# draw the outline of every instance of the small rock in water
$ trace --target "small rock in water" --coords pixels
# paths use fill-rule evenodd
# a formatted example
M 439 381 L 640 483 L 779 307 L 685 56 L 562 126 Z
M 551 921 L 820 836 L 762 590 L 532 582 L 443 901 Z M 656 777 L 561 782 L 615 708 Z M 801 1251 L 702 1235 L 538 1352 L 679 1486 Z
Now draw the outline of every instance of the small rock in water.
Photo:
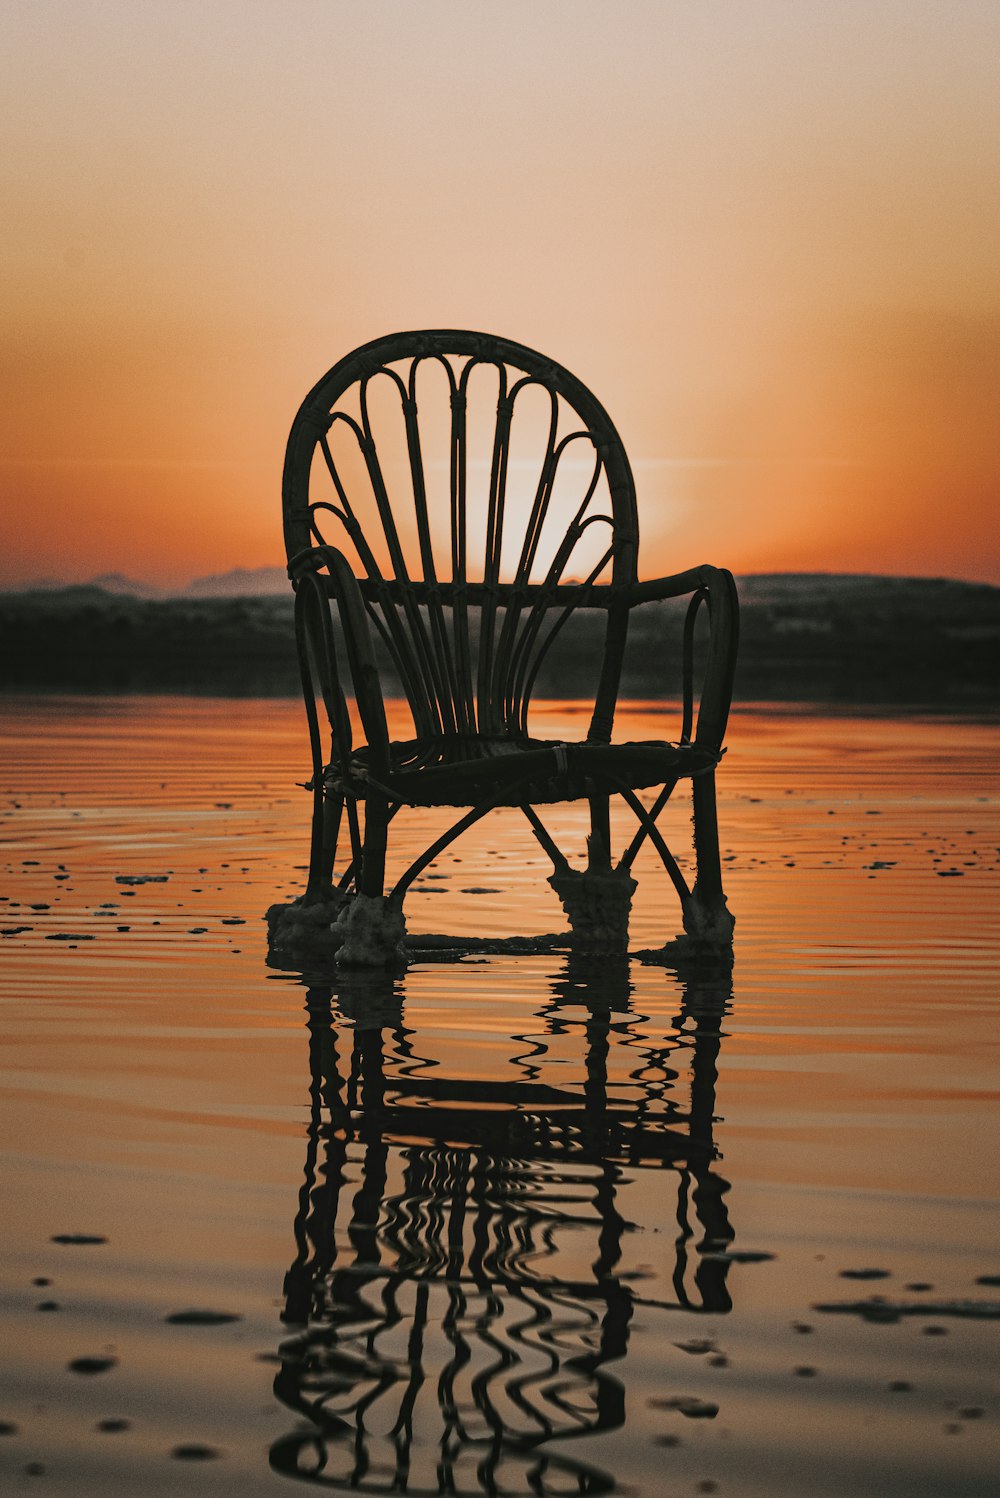
M 96 1375 L 108 1371 L 117 1365 L 118 1360 L 114 1357 L 104 1356 L 102 1357 L 82 1357 L 72 1360 L 67 1366 L 69 1371 L 83 1375 Z
M 675 1347 L 684 1352 L 695 1355 L 699 1355 L 718 1351 L 716 1344 L 713 1339 L 689 1339 L 688 1341 L 674 1343 Z
M 648 1402 L 652 1408 L 677 1411 L 687 1418 L 695 1419 L 700 1418 L 713 1419 L 717 1416 L 719 1408 L 718 1404 L 695 1396 L 680 1396 L 653 1399 Z
M 115 875 L 116 884 L 127 886 L 134 886 L 152 883 L 167 882 L 169 875 Z
M 729 1250 L 711 1250 L 701 1254 L 703 1259 L 715 1262 L 746 1263 L 759 1263 L 773 1260 L 777 1256 L 773 1253 L 764 1251 L 738 1250 L 733 1249 Z
M 913 1387 L 909 1381 L 903 1380 L 893 1380 L 888 1386 L 889 1392 L 911 1392 Z
M 87 933 L 58 932 L 58 933 L 48 933 L 43 939 L 51 941 L 64 941 L 71 942 L 90 941 L 95 939 L 94 935 Z
M 855 1314 L 872 1321 L 893 1322 L 904 1316 L 918 1316 L 937 1315 L 978 1320 L 1000 1320 L 1000 1301 L 966 1300 L 916 1301 L 890 1301 L 880 1296 L 872 1296 L 868 1300 L 814 1304 L 813 1309 L 821 1312 Z M 931 1335 L 946 1335 L 947 1327 L 925 1326 L 922 1331 Z
M 985 1412 L 982 1407 L 965 1407 L 958 1410 L 958 1414 L 962 1420 L 969 1420 L 981 1418 Z
M 203 1326 L 218 1325 L 236 1322 L 243 1319 L 241 1315 L 206 1309 L 190 1309 L 172 1313 L 165 1317 L 167 1324 Z
M 890 1271 L 877 1268 L 861 1268 L 859 1269 L 847 1269 L 840 1271 L 840 1277 L 853 1280 L 875 1280 L 890 1277 Z
M 172 1457 L 179 1460 L 192 1461 L 210 1460 L 216 1458 L 221 1454 L 215 1449 L 206 1445 L 194 1443 L 177 1445 L 171 1452 Z
M 1000 1275 L 987 1274 L 977 1278 L 975 1282 L 980 1285 L 992 1287 L 1000 1287 Z
M 0 1436 L 12 1436 L 18 1434 L 18 1426 L 12 1422 L 0 1420 Z
M 42 1312 L 55 1312 L 60 1310 L 61 1306 L 56 1301 L 50 1300 L 46 1300 L 36 1304 L 36 1310 Z
M 814 1377 L 817 1373 L 817 1368 L 806 1365 L 796 1367 L 793 1371 L 796 1377 Z
M 98 1235 L 82 1233 L 65 1233 L 52 1236 L 50 1241 L 57 1244 L 75 1246 L 104 1244 L 108 1241 L 106 1237 Z
M 105 1433 L 117 1433 L 129 1430 L 131 1427 L 131 1421 L 123 1418 L 107 1418 L 98 1421 L 95 1427 L 98 1431 Z

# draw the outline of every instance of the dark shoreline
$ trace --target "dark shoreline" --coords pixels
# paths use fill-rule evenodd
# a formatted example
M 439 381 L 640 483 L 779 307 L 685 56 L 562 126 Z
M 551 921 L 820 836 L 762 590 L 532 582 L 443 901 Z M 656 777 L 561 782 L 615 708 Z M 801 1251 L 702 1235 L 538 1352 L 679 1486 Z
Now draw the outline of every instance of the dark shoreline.
M 847 708 L 979 713 L 1000 710 L 1000 588 L 945 580 L 782 574 L 741 579 L 741 648 L 736 701 L 815 703 Z M 290 596 L 147 599 L 84 587 L 0 595 L 0 692 L 193 694 L 239 698 L 299 695 Z M 651 700 L 676 698 L 680 690 L 680 634 L 684 603 L 647 606 L 634 614 L 622 683 L 622 698 Z M 593 691 L 594 662 L 600 653 L 602 620 L 596 612 L 580 611 L 558 643 L 536 686 L 536 697 L 585 698 Z M 399 692 L 388 662 L 384 662 L 386 691 Z

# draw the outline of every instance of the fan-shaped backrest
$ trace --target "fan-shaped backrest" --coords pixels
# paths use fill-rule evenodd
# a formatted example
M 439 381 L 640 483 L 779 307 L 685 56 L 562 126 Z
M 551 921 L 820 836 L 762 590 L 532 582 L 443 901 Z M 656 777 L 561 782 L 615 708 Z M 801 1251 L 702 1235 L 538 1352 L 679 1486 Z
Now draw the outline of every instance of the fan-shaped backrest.
M 283 486 L 285 540 L 289 559 L 318 544 L 342 550 L 362 584 L 369 613 L 398 670 L 419 736 L 526 734 L 528 701 L 543 659 L 576 605 L 595 601 L 597 583 L 607 615 L 604 653 L 596 674 L 592 738 L 609 738 L 627 624 L 626 589 L 635 581 L 638 528 L 633 478 L 620 438 L 601 404 L 569 371 L 519 344 L 461 330 L 401 333 L 372 342 L 339 361 L 310 392 L 295 418 L 287 449 Z

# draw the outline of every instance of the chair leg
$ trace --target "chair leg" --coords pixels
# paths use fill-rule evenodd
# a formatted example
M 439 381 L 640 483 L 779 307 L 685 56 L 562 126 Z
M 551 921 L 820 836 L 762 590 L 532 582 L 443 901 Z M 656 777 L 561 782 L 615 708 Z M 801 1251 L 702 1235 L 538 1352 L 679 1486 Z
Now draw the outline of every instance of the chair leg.
M 570 925 L 575 950 L 582 953 L 603 954 L 627 951 L 628 942 L 628 922 L 632 896 L 637 886 L 625 868 L 613 868 L 611 859 L 609 796 L 590 797 L 591 832 L 587 840 L 588 864 L 586 871 L 573 870 L 568 865 L 556 868 L 549 881 L 559 898 Z
M 588 871 L 602 874 L 611 873 L 610 796 L 589 798 L 591 833 L 587 840 L 588 862 Z
M 325 795 L 321 804 L 314 808 L 312 827 L 308 881 L 304 903 L 308 905 L 319 902 L 328 903 L 333 897 L 332 880 L 339 834 L 344 808 L 344 797 L 334 793 Z
M 364 842 L 361 873 L 358 887 L 361 894 L 378 899 L 383 893 L 387 843 L 388 805 L 382 796 L 369 796 L 365 802 Z
M 696 879 L 692 892 L 683 902 L 683 923 L 686 934 L 700 946 L 727 950 L 732 944 L 735 919 L 728 909 L 722 883 L 714 771 L 696 777 L 693 781 L 694 835 L 696 862 Z
M 333 954 L 338 942 L 331 928 L 343 897 L 333 889 L 332 876 L 344 802 L 342 796 L 326 795 L 321 789 L 314 794 L 308 878 L 305 893 L 289 903 L 275 903 L 266 912 L 269 947 L 275 956 L 303 961 Z
M 390 904 L 383 894 L 389 814 L 388 804 L 382 796 L 372 795 L 365 800 L 364 841 L 357 895 L 344 908 L 338 916 L 334 928 L 341 941 L 337 954 L 338 966 L 386 967 L 406 958 L 403 943 L 405 928 L 401 905 Z

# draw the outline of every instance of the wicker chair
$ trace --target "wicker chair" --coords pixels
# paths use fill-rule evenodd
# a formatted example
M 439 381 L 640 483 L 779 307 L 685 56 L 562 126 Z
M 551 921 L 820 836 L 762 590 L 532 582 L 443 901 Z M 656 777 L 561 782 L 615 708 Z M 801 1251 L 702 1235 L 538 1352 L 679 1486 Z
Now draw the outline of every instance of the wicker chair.
M 680 897 L 685 932 L 697 944 L 726 947 L 733 928 L 721 882 L 714 780 L 729 711 L 737 641 L 738 605 L 731 573 L 706 565 L 648 583 L 637 576 L 638 521 L 633 478 L 621 440 L 602 406 L 579 380 L 555 362 L 508 340 L 461 330 L 393 334 L 362 347 L 337 363 L 306 396 L 290 432 L 283 477 L 284 536 L 296 601 L 296 631 L 312 750 L 313 821 L 308 887 L 296 915 L 328 925 L 335 914 L 340 962 L 379 964 L 401 946 L 403 896 L 415 877 L 455 838 L 495 807 L 520 807 L 553 864 L 552 881 L 578 942 L 604 951 L 626 945 L 633 859 L 649 837 Z M 640 604 L 690 595 L 675 683 L 664 674 L 664 692 L 680 687 L 683 701 L 676 742 L 610 743 L 630 614 Z M 548 652 L 577 609 L 601 611 L 603 643 L 593 675 L 593 713 L 585 739 L 575 744 L 533 738 L 528 723 L 530 697 Z M 385 869 L 388 825 L 402 807 L 461 807 L 465 813 L 386 891 Z M 673 790 L 682 779 L 692 781 L 697 881 L 689 889 L 656 823 Z M 573 870 L 538 816 L 538 805 L 582 799 L 589 801 L 588 868 Z M 390 739 L 377 645 L 409 706 L 413 729 L 403 739 Z M 612 860 L 608 802 L 619 794 L 638 818 L 637 834 L 616 864 Z M 694 625 L 701 604 L 707 605 L 709 635 L 697 714 L 694 707 Z M 334 881 L 336 849 L 345 816 L 351 845 L 347 866 Z M 348 697 L 354 700 L 364 742 L 355 743 Z M 649 807 L 636 793 L 659 787 Z

